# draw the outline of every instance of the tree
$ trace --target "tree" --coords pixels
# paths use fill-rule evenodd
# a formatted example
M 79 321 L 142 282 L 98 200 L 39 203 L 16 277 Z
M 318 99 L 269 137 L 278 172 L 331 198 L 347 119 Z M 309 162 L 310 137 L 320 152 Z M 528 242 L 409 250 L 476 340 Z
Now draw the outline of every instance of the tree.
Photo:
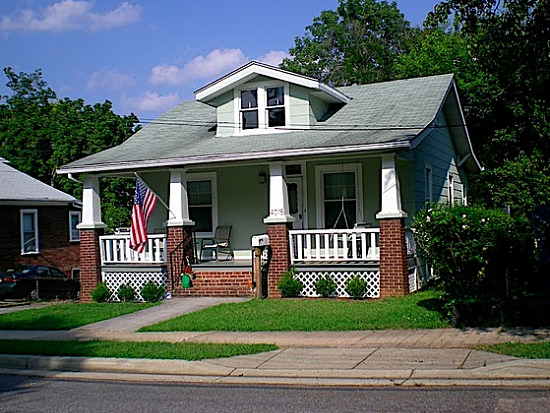
M 82 99 L 71 100 L 67 98 L 59 100 L 56 94 L 42 78 L 42 73 L 39 69 L 32 73 L 15 73 L 10 67 L 3 70 L 8 78 L 7 86 L 12 90 L 11 96 L 3 96 L 0 105 L 0 156 L 9 160 L 14 167 L 42 181 L 76 197 L 81 198 L 81 186 L 63 176 L 56 175 L 57 168 L 72 161 L 122 143 L 137 130 L 138 118 L 134 115 L 119 116 L 112 111 L 112 104 L 108 101 L 87 106 Z M 119 178 L 113 179 L 102 178 L 101 182 L 105 220 L 109 228 L 128 225 L 132 202 L 133 190 L 128 189 L 134 184 L 132 180 Z
M 337 11 L 327 10 L 313 20 L 313 24 L 307 27 L 305 36 L 295 38 L 295 45 L 289 52 L 292 58 L 284 59 L 281 68 L 316 78 L 326 83 L 338 86 L 349 85 L 355 83 L 361 84 L 392 79 L 397 58 L 403 52 L 410 29 L 409 24 L 397 7 L 395 1 L 389 4 L 385 1 L 367 0 L 339 0 Z
M 518 156 L 546 160 L 550 159 L 550 102 L 547 96 L 550 89 L 550 0 L 449 0 L 441 2 L 428 17 L 427 24 L 433 27 L 446 21 L 451 15 L 455 16 L 466 39 L 472 56 L 476 61 L 476 65 L 484 76 L 485 87 L 481 90 L 473 89 L 469 92 L 470 117 L 469 123 L 479 137 L 479 146 L 484 163 L 490 168 L 500 167 L 506 162 L 515 160 Z

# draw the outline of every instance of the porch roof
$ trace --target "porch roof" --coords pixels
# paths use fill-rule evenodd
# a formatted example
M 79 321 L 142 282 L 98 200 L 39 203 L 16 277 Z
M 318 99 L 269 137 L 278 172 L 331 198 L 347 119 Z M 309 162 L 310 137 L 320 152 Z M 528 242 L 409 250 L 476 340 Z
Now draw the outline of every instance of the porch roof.
M 152 122 L 121 145 L 98 153 L 68 164 L 59 169 L 59 173 L 117 171 L 134 170 L 138 168 L 165 167 L 205 163 L 268 159 L 282 156 L 289 157 L 295 156 L 361 152 L 402 149 L 408 149 L 412 140 L 433 124 L 453 84 L 453 74 L 443 75 L 337 88 L 342 93 L 351 98 L 350 102 L 342 107 L 326 120 L 306 130 L 294 130 L 284 133 L 221 137 L 216 137 L 216 109 L 200 101 L 185 101 Z

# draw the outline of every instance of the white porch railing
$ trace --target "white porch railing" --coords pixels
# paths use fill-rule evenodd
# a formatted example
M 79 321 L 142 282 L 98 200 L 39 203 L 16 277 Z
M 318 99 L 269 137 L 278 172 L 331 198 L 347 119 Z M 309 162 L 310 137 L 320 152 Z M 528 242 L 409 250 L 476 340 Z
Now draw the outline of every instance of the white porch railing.
M 100 236 L 101 265 L 110 264 L 123 264 L 132 263 L 155 264 L 164 264 L 167 262 L 166 243 L 166 234 L 149 234 L 147 244 L 145 249 L 141 254 L 129 248 L 130 239 L 129 235 L 116 235 Z
M 358 228 L 347 230 L 343 229 L 333 230 L 329 229 L 315 230 L 293 230 L 289 231 L 291 259 L 291 264 L 298 262 L 302 263 L 313 262 L 340 262 L 379 261 L 379 228 Z

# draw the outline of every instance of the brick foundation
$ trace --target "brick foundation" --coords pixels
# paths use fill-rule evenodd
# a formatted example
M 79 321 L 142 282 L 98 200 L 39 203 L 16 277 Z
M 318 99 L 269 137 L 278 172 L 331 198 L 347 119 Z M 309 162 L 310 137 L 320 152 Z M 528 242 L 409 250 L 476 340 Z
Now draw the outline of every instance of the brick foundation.
M 92 302 L 90 294 L 101 280 L 101 266 L 100 249 L 99 236 L 103 234 L 103 229 L 85 229 L 80 231 L 80 281 L 81 285 L 80 298 L 80 302 Z
M 289 270 L 290 266 L 289 226 L 291 224 L 268 224 L 267 228 L 267 232 L 272 250 L 272 259 L 269 267 L 268 278 L 268 298 L 280 298 L 281 294 L 277 287 L 277 285 L 281 279 L 283 274 Z
M 251 285 L 252 270 L 241 269 L 239 270 L 221 270 L 213 271 L 201 270 L 193 272 L 196 278 L 192 280 L 193 287 L 189 288 L 182 288 L 180 280 L 173 293 L 176 296 L 208 296 L 231 297 L 243 297 L 252 296 Z
M 405 236 L 405 227 L 402 219 L 383 219 L 379 221 L 380 223 L 380 275 L 381 279 L 380 292 L 380 297 L 383 298 L 393 296 L 402 296 L 409 293 L 407 263 Z

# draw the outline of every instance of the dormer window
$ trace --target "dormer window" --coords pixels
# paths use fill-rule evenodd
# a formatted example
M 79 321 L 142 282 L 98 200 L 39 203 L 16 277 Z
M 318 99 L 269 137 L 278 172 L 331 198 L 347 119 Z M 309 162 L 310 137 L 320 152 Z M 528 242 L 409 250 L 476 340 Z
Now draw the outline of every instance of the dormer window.
M 273 88 L 267 88 L 267 107 L 268 127 L 278 127 L 286 125 L 285 118 L 284 95 L 284 87 L 275 87 Z
M 260 133 L 268 132 L 267 129 L 283 127 L 289 125 L 287 102 L 288 86 L 277 84 L 272 82 L 268 84 L 261 84 L 247 85 L 247 87 L 236 90 L 235 96 L 238 101 L 236 106 L 238 109 L 238 125 L 237 132 Z
M 259 127 L 258 118 L 258 107 L 257 90 L 245 90 L 240 92 L 241 110 L 241 124 L 243 130 L 248 129 L 255 129 Z

